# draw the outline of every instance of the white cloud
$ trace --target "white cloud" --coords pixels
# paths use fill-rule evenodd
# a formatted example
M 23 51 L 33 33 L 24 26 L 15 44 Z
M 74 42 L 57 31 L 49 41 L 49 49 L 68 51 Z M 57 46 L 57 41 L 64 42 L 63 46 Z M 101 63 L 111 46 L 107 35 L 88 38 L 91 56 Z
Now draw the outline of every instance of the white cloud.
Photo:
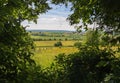
M 37 19 L 37 24 L 35 24 L 32 22 L 29 23 L 26 21 L 21 24 L 25 26 L 28 25 L 30 26 L 26 28 L 29 29 L 42 29 L 57 30 L 75 30 L 73 26 L 70 26 L 68 21 L 66 21 L 67 16 L 72 12 L 68 11 L 70 10 L 68 9 L 63 6 L 57 6 L 51 5 L 53 6 L 53 10 L 52 10 L 49 11 L 45 14 L 40 15 L 38 21 Z
M 31 22 L 29 23 L 26 22 L 22 23 L 24 26 L 28 25 L 30 26 L 26 28 L 29 29 L 42 29 L 55 30 L 75 30 L 73 26 L 70 26 L 68 21 L 66 21 L 66 17 L 54 15 L 43 15 L 45 16 L 40 16 L 38 20 L 37 24 Z

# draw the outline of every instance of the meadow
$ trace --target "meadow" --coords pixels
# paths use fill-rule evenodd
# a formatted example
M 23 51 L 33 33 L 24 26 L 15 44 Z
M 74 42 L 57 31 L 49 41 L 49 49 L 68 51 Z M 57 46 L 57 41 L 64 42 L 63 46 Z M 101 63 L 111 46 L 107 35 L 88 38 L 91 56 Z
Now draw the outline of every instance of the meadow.
M 43 47 L 41 46 L 45 47 L 49 47 L 54 46 L 55 43 L 59 41 L 34 41 L 35 46 L 38 47 Z M 74 43 L 77 42 L 81 42 L 79 41 L 72 41 L 74 40 L 70 41 L 62 41 L 61 40 L 63 47 L 70 47 L 74 46 Z
M 74 44 L 77 42 L 80 42 L 80 38 L 82 37 L 72 32 L 31 32 L 31 35 L 32 39 L 38 39 L 36 40 L 38 41 L 34 40 L 35 49 L 34 56 L 32 57 L 36 62 L 39 66 L 40 65 L 44 67 L 47 67 L 54 61 L 55 57 L 56 56 L 62 53 L 69 54 L 79 51 L 78 50 L 75 46 L 74 48 Z M 56 42 L 60 41 L 62 43 L 62 47 L 55 47 L 54 45 Z M 66 39 L 68 40 L 65 40 Z
M 43 66 L 44 67 L 48 67 L 54 60 L 56 55 L 57 57 L 57 55 L 62 53 L 69 54 L 79 51 L 78 50 L 78 49 L 74 47 L 38 47 L 40 48 L 36 48 L 35 52 L 35 56 L 34 54 L 33 58 L 36 62 L 37 64 Z
M 64 41 L 71 40 L 78 40 L 82 38 L 79 33 L 78 33 L 71 31 L 39 31 L 38 29 L 38 32 L 34 32 L 32 31 L 30 32 L 31 36 L 31 38 L 35 41 L 59 41 L 57 40 L 61 41 L 63 41 L 66 40 Z
M 40 65 L 44 67 L 47 67 L 54 61 L 55 57 L 56 56 L 62 53 L 69 54 L 77 52 L 78 50 L 75 46 L 74 48 L 74 44 L 77 42 L 80 42 L 85 43 L 81 40 L 84 40 L 81 38 L 85 38 L 84 36 L 86 35 L 81 35 L 76 33 L 70 32 L 31 32 L 31 38 L 33 38 L 34 42 L 35 48 L 34 56 L 32 57 L 36 62 L 39 66 Z M 59 41 L 63 44 L 62 45 L 61 47 L 56 47 L 53 45 L 57 42 Z M 116 54 L 117 57 L 120 54 Z M 56 37 L 57 37 L 55 41 L 54 38 Z M 66 40 L 63 38 L 67 38 L 67 40 Z M 34 40 L 35 38 L 38 40 Z M 112 48 L 114 49 L 117 47 Z M 41 39 L 42 37 L 42 41 Z

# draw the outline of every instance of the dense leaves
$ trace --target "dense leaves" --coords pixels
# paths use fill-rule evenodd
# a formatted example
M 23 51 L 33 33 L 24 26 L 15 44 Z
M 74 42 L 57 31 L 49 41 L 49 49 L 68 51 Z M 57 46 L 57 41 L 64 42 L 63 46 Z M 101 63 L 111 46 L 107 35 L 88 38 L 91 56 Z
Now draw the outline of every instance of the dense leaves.
M 54 69 L 56 68 L 55 72 L 57 73 L 59 80 L 61 80 L 63 81 L 59 83 L 102 83 L 100 82 L 107 83 L 111 83 L 111 82 L 115 83 L 120 81 L 120 77 L 119 79 L 120 74 L 119 73 L 120 69 L 120 65 L 119 52 L 115 51 L 114 51 L 112 47 L 108 48 L 109 47 L 100 47 L 99 40 L 94 40 L 99 38 L 101 38 L 100 37 L 96 31 L 89 31 L 93 34 L 89 35 L 86 35 L 87 39 L 85 44 L 81 44 L 77 43 L 78 46 L 75 46 L 79 48 L 79 52 L 77 52 L 73 54 L 65 55 L 66 54 L 61 54 L 56 57 L 55 62 Z M 117 55 L 115 54 L 118 53 Z
M 12 21 L 12 18 L 18 19 L 19 23 L 20 22 L 24 20 L 30 20 L 35 21 L 39 14 L 42 13 L 46 12 L 49 8 L 50 9 L 47 3 L 47 0 L 13 0 L 15 1 L 11 0 L 3 0 L 1 1 L 0 2 L 0 18 L 1 18 L 0 22 L 3 23 L 4 21 L 9 19 L 9 21 Z
M 32 65 L 34 68 L 35 63 L 34 62 L 31 58 L 31 55 L 33 55 L 32 50 L 33 52 L 33 43 L 28 34 L 25 30 L 25 27 L 21 26 L 21 22 L 22 22 L 25 20 L 32 21 L 36 22 L 36 18 L 37 19 L 39 14 L 42 13 L 46 12 L 49 8 L 50 9 L 48 5 L 47 0 L 0 0 L 0 48 L 0 82 L 5 83 L 17 83 L 22 82 L 22 80 L 26 81 L 24 83 L 28 82 L 26 80 L 30 77 L 28 76 L 34 72 L 29 72 L 29 69 Z M 32 81 L 32 78 L 29 79 Z M 36 71 L 37 70 L 33 71 L 36 72 Z M 22 77 L 26 76 L 25 77 L 25 78 Z
M 97 47 L 99 46 L 100 42 L 100 34 L 98 30 L 92 31 L 94 30 L 88 30 L 86 33 L 86 43 L 88 46 Z
M 70 20 L 70 24 L 77 24 L 81 22 L 82 21 L 84 27 L 86 28 L 87 23 L 88 24 L 92 24 L 97 23 L 98 26 L 99 24 L 99 28 L 114 28 L 112 29 L 116 30 L 120 29 L 120 1 L 118 0 L 53 0 L 51 1 L 55 4 L 59 4 L 62 3 L 67 5 L 67 4 L 71 3 L 72 4 L 71 7 L 71 11 L 73 11 L 73 13 L 67 18 Z M 108 27 L 105 27 L 106 26 Z
M 110 82 L 112 80 L 114 82 L 116 82 L 120 80 L 118 77 L 119 77 L 119 74 L 115 73 L 118 72 L 120 70 L 119 65 L 120 67 L 119 60 L 119 59 L 114 57 L 113 53 L 107 50 L 94 49 L 94 48 L 89 47 L 85 47 L 80 50 L 80 52 L 68 55 L 59 55 L 56 60 L 58 65 L 60 66 L 58 67 L 64 67 L 60 69 L 62 70 L 60 71 L 64 72 L 63 77 L 68 77 L 65 79 L 69 79 L 70 82 L 67 83 L 92 83 L 90 82 L 95 83 L 105 82 Z M 117 69 L 115 68 L 118 67 Z M 59 68 L 58 69 L 59 71 Z
M 89 35 L 86 35 L 86 40 L 84 44 L 79 42 L 75 43 L 75 45 L 79 50 L 80 51 L 72 54 L 65 55 L 67 54 L 58 54 L 60 55 L 56 56 L 55 61 L 51 66 L 44 71 L 44 72 L 48 73 L 46 75 L 47 81 L 48 79 L 50 83 L 118 83 L 120 80 L 120 72 L 119 74 L 120 68 L 120 61 L 119 57 L 120 57 L 119 53 L 120 51 L 115 50 L 115 48 L 113 51 L 113 48 L 115 46 L 111 46 L 110 44 L 109 49 L 106 44 L 104 47 L 100 47 L 102 46 L 99 39 L 101 38 L 99 33 L 96 30 L 94 31 L 91 30 L 86 33 L 93 33 Z M 116 47 L 117 49 L 117 46 Z
M 7 24 L 6 24 L 7 26 L 6 26 L 1 30 L 0 35 L 0 48 L 1 46 L 0 51 L 0 80 L 4 80 L 9 81 L 15 79 L 16 79 L 18 73 L 19 73 L 25 69 L 27 64 L 33 64 L 34 62 L 31 58 L 30 60 L 30 56 L 33 55 L 32 52 L 32 47 L 33 49 L 32 42 L 32 41 L 26 32 L 23 28 L 24 27 L 15 27 L 11 25 Z M 10 27 L 7 27 L 8 25 Z

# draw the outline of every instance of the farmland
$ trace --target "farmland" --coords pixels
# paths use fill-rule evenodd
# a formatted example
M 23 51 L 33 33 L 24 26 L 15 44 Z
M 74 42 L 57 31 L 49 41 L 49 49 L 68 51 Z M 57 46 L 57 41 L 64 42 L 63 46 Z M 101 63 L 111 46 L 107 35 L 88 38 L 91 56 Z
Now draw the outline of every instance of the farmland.
M 78 50 L 75 46 L 74 48 L 74 43 L 77 42 L 81 42 L 81 37 L 82 39 L 81 35 L 78 34 L 74 32 L 65 32 L 67 31 L 59 32 L 53 32 L 55 31 L 51 32 L 52 31 L 48 32 L 50 31 L 38 32 L 32 32 L 31 30 L 30 35 L 31 33 L 31 37 L 34 41 L 35 49 L 35 54 L 32 58 L 36 61 L 37 64 L 42 66 L 45 67 L 49 66 L 53 61 L 56 55 L 57 57 L 57 55 L 62 53 L 69 54 L 79 51 Z M 56 47 L 53 45 L 57 42 L 59 42 L 59 41 L 63 44 L 62 45 L 61 47 Z
M 56 55 L 57 56 L 59 54 L 63 53 L 68 54 L 73 53 L 78 51 L 77 48 L 73 47 L 60 47 L 62 48 L 58 47 L 43 47 L 45 48 L 41 47 L 39 48 L 37 48 L 35 52 L 35 56 L 33 58 L 36 62 L 36 63 L 41 65 L 45 67 L 49 66 L 53 61 Z
M 61 32 L 57 31 L 58 32 L 54 31 L 40 31 L 34 32 L 36 31 L 30 31 L 31 38 L 34 40 L 34 44 L 35 48 L 34 56 L 32 58 L 35 60 L 37 64 L 43 66 L 43 67 L 47 67 L 52 63 L 55 58 L 55 56 L 56 56 L 62 53 L 69 54 L 77 52 L 78 50 L 75 46 L 74 48 L 74 44 L 77 42 L 82 42 L 82 44 L 85 37 L 85 35 L 83 34 L 79 34 L 75 32 L 59 31 Z M 62 46 L 58 47 L 56 47 L 53 45 L 57 42 L 61 42 L 62 44 Z M 118 55 L 119 54 L 115 55 L 118 56 Z
M 41 46 L 46 47 L 48 47 L 51 46 L 49 47 L 54 46 L 54 44 L 58 41 L 36 41 L 34 42 L 35 46 L 39 47 L 43 47 Z M 80 42 L 78 41 L 61 41 L 63 45 L 63 47 L 72 47 L 73 46 L 75 42 Z
M 53 31 L 55 30 L 51 31 L 46 30 L 48 31 L 39 31 L 39 29 L 36 33 L 36 31 L 30 31 L 31 37 L 33 40 L 38 41 L 55 41 L 53 40 L 57 41 L 56 40 L 64 41 L 65 39 L 65 41 L 70 40 L 78 40 L 82 39 L 81 35 L 80 34 L 73 31 Z

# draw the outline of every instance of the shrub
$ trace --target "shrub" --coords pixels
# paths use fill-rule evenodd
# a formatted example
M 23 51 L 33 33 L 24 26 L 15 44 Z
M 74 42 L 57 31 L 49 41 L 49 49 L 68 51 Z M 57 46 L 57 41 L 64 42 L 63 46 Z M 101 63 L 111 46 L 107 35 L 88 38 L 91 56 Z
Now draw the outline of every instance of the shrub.
M 119 60 L 115 57 L 114 56 L 112 52 L 113 51 L 109 51 L 105 49 L 104 50 L 98 49 L 96 49 L 92 47 L 86 46 L 88 47 L 84 46 L 83 46 L 79 52 L 72 54 L 67 55 L 63 54 L 58 55 L 55 60 L 55 61 L 57 65 L 56 69 L 57 68 L 58 68 L 56 72 L 54 71 L 58 76 L 59 74 L 62 75 L 57 77 L 64 82 L 61 83 L 97 83 L 106 82 L 111 83 L 111 79 L 112 80 L 117 83 L 119 80 L 119 71 L 120 67 L 119 64 L 120 66 Z M 65 82 L 68 80 L 70 82 Z M 117 71 L 118 73 L 118 74 L 116 73 Z M 57 72 L 58 71 L 60 72 Z
M 81 46 L 81 42 L 76 42 L 75 41 L 74 46 L 78 48 L 79 47 Z
M 65 38 L 65 42 L 66 41 L 69 39 Z
M 55 47 L 59 47 L 62 46 L 62 42 L 56 42 L 54 45 Z

